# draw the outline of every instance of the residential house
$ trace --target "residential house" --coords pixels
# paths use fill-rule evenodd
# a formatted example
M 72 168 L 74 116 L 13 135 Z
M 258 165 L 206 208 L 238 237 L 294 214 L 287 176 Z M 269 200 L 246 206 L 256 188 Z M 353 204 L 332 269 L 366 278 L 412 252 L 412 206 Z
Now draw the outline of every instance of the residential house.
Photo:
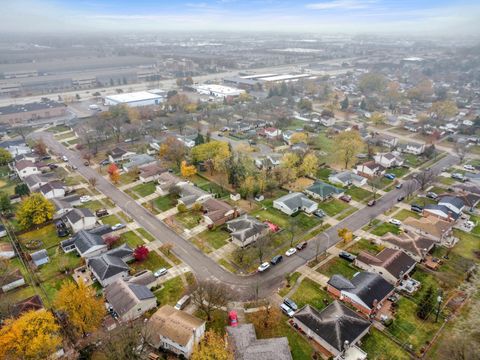
M 30 254 L 31 259 L 35 266 L 38 267 L 45 264 L 50 262 L 50 260 L 46 250 L 44 249 L 42 249 L 40 250 Z
M 350 304 L 359 311 L 368 316 L 375 314 L 378 309 L 380 309 L 383 303 L 394 291 L 394 286 L 387 281 L 381 276 L 375 273 L 367 272 L 357 272 L 350 281 L 341 275 L 335 274 L 327 281 L 327 291 L 331 294 L 343 301 Z
M 267 138 L 268 139 L 275 139 L 279 137 L 282 133 L 282 130 L 272 127 L 269 127 L 262 129 L 259 133 L 260 136 L 263 136 Z
M 323 201 L 332 197 L 337 196 L 344 193 L 344 190 L 331 185 L 321 181 L 315 181 L 315 183 L 308 187 L 304 191 L 306 195 L 313 197 L 311 198 L 317 199 Z
M 85 230 L 80 230 L 72 237 L 73 243 L 73 247 L 82 258 L 88 258 L 97 256 L 107 251 L 108 250 L 108 246 L 105 242 L 102 236 L 93 232 Z
M 402 146 L 402 151 L 405 153 L 416 155 L 421 155 L 425 152 L 425 148 L 426 148 L 425 144 L 413 143 L 407 143 L 403 148 Z
M 446 196 L 441 198 L 437 204 L 428 204 L 424 207 L 423 212 L 423 216 L 432 216 L 437 217 L 443 220 L 450 221 L 456 221 L 460 217 L 462 212 L 465 207 L 465 204 L 463 199 L 459 197 L 450 196 Z
M 156 187 L 156 192 L 163 196 L 163 195 L 167 195 L 174 186 L 181 184 L 186 184 L 187 182 L 169 172 L 165 172 L 161 174 L 160 174 L 157 180 L 158 184 Z
M 0 224 L 0 238 L 4 237 L 8 234 L 7 233 L 6 229 L 4 225 Z
M 11 243 L 1 242 L 0 245 L 0 259 L 4 260 L 8 260 L 14 258 L 16 255 L 15 251 Z
M 356 174 L 351 171 L 345 171 L 338 173 L 334 173 L 329 176 L 328 181 L 332 183 L 339 184 L 342 186 L 348 186 L 355 185 L 353 186 L 361 187 L 367 184 L 367 178 Z
M 152 335 L 147 340 L 150 345 L 157 349 L 163 349 L 184 357 L 188 359 L 192 354 L 194 346 L 200 341 L 204 334 L 206 322 L 198 318 L 183 311 L 176 309 L 169 305 L 164 305 L 153 314 L 150 318 L 147 325 L 147 330 Z
M 59 180 L 54 176 L 50 174 L 34 174 L 26 177 L 24 179 L 25 184 L 26 184 L 31 192 L 37 191 L 41 186 L 45 185 L 51 181 L 55 180 Z
M 24 285 L 25 281 L 19 269 L 15 269 L 13 270 L 8 272 L 0 277 L 0 287 L 3 293 L 5 293 L 16 288 Z
M 15 163 L 14 167 L 16 172 L 20 179 L 24 179 L 28 176 L 36 174 L 40 174 L 40 170 L 38 168 L 36 164 L 31 161 L 27 160 L 22 160 L 20 161 Z
M 305 333 L 307 337 L 312 339 L 316 342 L 332 356 L 336 357 L 342 354 L 349 347 L 355 346 L 369 331 L 371 323 L 359 315 L 354 311 L 342 304 L 338 301 L 334 301 L 321 311 L 319 311 L 307 304 L 293 315 L 293 322 Z
M 453 223 L 441 219 L 436 217 L 427 217 L 416 219 L 412 217 L 409 217 L 403 221 L 404 226 L 407 226 L 420 235 L 428 237 L 438 243 L 447 244 L 451 243 L 453 239 L 452 234 Z
M 125 150 L 119 147 L 116 147 L 108 153 L 108 157 L 110 162 L 112 163 L 116 163 L 125 161 L 136 155 L 136 153 Z
M 213 195 L 199 188 L 194 185 L 187 183 L 181 183 L 176 185 L 179 187 L 179 193 L 180 197 L 178 200 L 178 204 L 184 204 L 187 208 L 191 208 L 195 203 L 202 203 L 208 199 L 212 198 Z
M 389 153 L 380 153 L 374 156 L 374 158 L 375 162 L 385 168 L 390 168 L 398 166 L 401 166 L 403 163 L 403 159 L 402 159 L 397 155 L 391 152 L 387 152 Z
M 424 259 L 427 254 L 432 250 L 436 243 L 435 241 L 431 239 L 426 237 L 420 236 L 412 232 L 405 232 L 398 235 L 390 233 L 385 234 L 382 238 L 382 241 L 388 244 L 388 246 L 398 250 L 401 250 L 414 259 L 418 262 Z
M 290 141 L 293 134 L 297 133 L 291 130 L 287 130 L 283 132 L 282 137 L 285 142 L 290 145 Z
M 74 209 L 74 208 L 69 202 L 62 199 L 56 198 L 51 199 L 51 200 L 55 207 L 55 210 L 54 219 L 57 219 L 62 217 L 66 214 Z
M 257 158 L 254 161 L 257 168 L 262 169 L 270 170 L 280 165 L 282 157 L 282 155 L 280 154 L 271 154 L 265 157 Z
M 336 121 L 337 120 L 333 117 L 329 117 L 327 118 L 325 117 L 321 117 L 320 120 L 320 124 L 321 124 L 326 127 L 331 127 L 335 125 Z
M 92 271 L 92 273 L 101 285 L 104 287 L 111 284 L 117 280 L 128 277 L 129 271 L 129 267 L 126 262 L 133 260 L 133 251 L 127 244 L 123 244 L 100 255 L 88 258 L 87 263 L 88 268 Z
M 234 218 L 237 214 L 235 209 L 231 206 L 225 202 L 216 199 L 210 198 L 202 203 L 203 217 L 206 224 L 210 227 L 223 225 L 226 222 Z
M 235 244 L 241 247 L 244 247 L 254 242 L 258 239 L 264 236 L 268 233 L 269 229 L 268 225 L 264 223 L 249 215 L 245 214 L 235 219 L 231 220 L 226 223 L 228 231 L 230 231 L 232 240 Z
M 134 275 L 127 278 L 125 280 L 132 284 L 143 285 L 149 288 L 150 289 L 155 286 L 156 286 L 157 280 L 157 279 L 152 272 L 153 271 L 147 270 L 141 270 L 143 271 L 136 272 Z
M 14 318 L 17 318 L 24 313 L 31 311 L 36 311 L 44 309 L 44 305 L 39 295 L 34 295 L 19 302 L 13 305 L 12 310 L 12 314 Z
M 96 216 L 92 212 L 92 211 L 87 208 L 74 208 L 65 215 L 63 217 L 64 222 L 68 224 L 74 232 L 78 232 L 81 230 L 89 230 L 94 228 L 96 224 Z
M 398 138 L 389 135 L 383 134 L 379 134 L 381 135 L 376 135 L 367 140 L 371 143 L 380 145 L 391 149 L 395 148 L 398 144 Z
M 377 273 L 386 279 L 390 283 L 395 284 L 408 275 L 415 267 L 417 261 L 401 250 L 398 250 L 390 248 L 386 248 L 375 255 L 365 251 L 361 251 L 355 259 L 354 264 L 365 271 Z
M 371 178 L 382 175 L 385 173 L 385 168 L 381 165 L 377 163 L 374 161 L 368 161 L 364 163 L 356 166 L 356 170 L 355 170 L 358 175 L 368 178 Z
M 158 180 L 161 174 L 167 171 L 166 169 L 161 166 L 159 162 L 155 162 L 150 164 L 144 165 L 139 168 L 140 173 L 139 174 L 139 179 L 144 183 L 145 183 Z
M 11 157 L 15 157 L 19 155 L 24 155 L 29 154 L 33 151 L 25 144 L 19 144 L 13 145 L 13 144 L 6 147 L 3 147 L 13 156 Z
M 308 214 L 312 213 L 318 209 L 318 204 L 314 201 L 310 200 L 307 196 L 301 193 L 297 192 L 293 192 L 283 196 L 273 201 L 273 207 L 279 210 L 288 215 L 293 215 L 299 211 L 303 211 Z
M 124 165 L 123 163 L 122 169 L 126 172 L 128 172 L 133 169 L 137 169 L 143 166 L 157 162 L 155 158 L 147 154 L 139 154 L 131 157 L 129 159 Z
M 184 146 L 188 148 L 192 148 L 194 147 L 196 143 L 195 144 L 195 139 L 189 138 L 191 137 L 183 136 L 177 136 L 177 140 L 179 140 Z
M 63 198 L 65 195 L 65 185 L 63 182 L 59 181 L 52 181 L 40 186 L 39 191 L 46 199 Z
M 300 143 L 293 144 L 291 147 L 291 151 L 296 153 L 302 156 L 308 152 L 309 151 L 309 147 L 306 143 L 302 142 L 298 142 Z
M 234 354 L 234 360 L 293 360 L 290 350 L 288 340 L 286 337 L 273 338 L 258 340 L 256 334 L 253 324 L 249 323 L 250 324 L 242 324 L 235 327 L 230 326 L 226 326 L 227 342 L 230 352 Z
M 156 307 L 157 303 L 156 297 L 147 286 L 130 282 L 124 279 L 120 279 L 105 287 L 104 294 L 108 303 L 118 315 L 121 321 L 130 321 L 139 317 L 148 311 Z

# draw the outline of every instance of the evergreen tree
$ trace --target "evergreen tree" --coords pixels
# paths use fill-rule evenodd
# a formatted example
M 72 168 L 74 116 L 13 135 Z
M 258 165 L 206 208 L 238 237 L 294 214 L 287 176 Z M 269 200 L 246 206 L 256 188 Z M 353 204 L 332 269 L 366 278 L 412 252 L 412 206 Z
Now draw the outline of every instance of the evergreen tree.
M 204 143 L 205 141 L 203 135 L 200 133 L 199 132 L 195 140 L 195 145 L 199 145 Z
M 347 110 L 349 106 L 349 100 L 347 95 L 344 100 L 341 101 L 340 105 L 342 110 Z
M 420 300 L 420 301 L 417 306 L 417 316 L 425 321 L 428 317 L 433 311 L 435 307 L 436 295 L 435 297 L 436 292 L 433 286 L 429 286 L 425 292 Z

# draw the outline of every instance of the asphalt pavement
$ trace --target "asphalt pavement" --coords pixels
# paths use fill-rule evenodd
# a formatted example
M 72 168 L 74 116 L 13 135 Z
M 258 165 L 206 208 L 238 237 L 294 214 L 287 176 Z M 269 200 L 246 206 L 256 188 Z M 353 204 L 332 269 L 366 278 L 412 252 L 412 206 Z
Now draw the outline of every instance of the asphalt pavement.
M 265 272 L 246 276 L 236 275 L 225 270 L 191 243 L 173 231 L 166 225 L 128 195 L 120 190 L 100 175 L 96 170 L 84 165 L 84 161 L 77 152 L 68 149 L 55 139 L 52 133 L 42 132 L 30 134 L 34 138 L 42 138 L 50 150 L 59 155 L 66 155 L 70 163 L 76 166 L 79 173 L 87 179 L 93 178 L 97 180 L 96 189 L 109 198 L 130 217 L 162 243 L 170 243 L 174 244 L 173 252 L 192 269 L 198 279 L 207 279 L 224 283 L 237 293 L 236 300 L 246 300 L 254 298 L 256 292 L 260 298 L 267 297 L 279 288 L 287 275 L 315 257 L 316 249 L 315 241 L 320 242 L 319 251 L 322 252 L 339 242 L 337 230 L 345 227 L 353 231 L 360 229 L 372 219 L 388 210 L 397 203 L 397 198 L 402 194 L 404 190 L 392 190 L 378 200 L 375 206 L 361 209 L 309 241 L 307 248 L 286 259 L 277 266 L 273 266 Z M 448 155 L 431 167 L 434 172 L 446 166 L 450 166 L 458 162 L 458 158 Z

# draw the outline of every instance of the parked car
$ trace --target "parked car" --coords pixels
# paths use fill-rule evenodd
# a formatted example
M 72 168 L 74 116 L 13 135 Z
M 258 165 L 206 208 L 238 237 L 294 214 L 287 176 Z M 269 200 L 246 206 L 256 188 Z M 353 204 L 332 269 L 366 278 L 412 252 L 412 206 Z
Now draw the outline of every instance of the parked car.
M 71 169 L 73 170 L 77 170 L 79 168 L 75 165 L 71 165 Z
M 50 160 L 51 158 L 51 156 L 47 155 L 44 156 L 40 159 L 43 160 Z
M 109 214 L 107 209 L 98 209 L 95 213 L 97 217 L 101 217 L 106 216 Z
M 179 310 L 183 310 L 188 304 L 190 302 L 191 298 L 189 295 L 185 295 L 176 303 L 175 308 L 175 309 Z
M 293 311 L 297 311 L 298 309 L 298 307 L 296 303 L 292 300 L 288 298 L 284 298 L 283 303 L 293 310 Z
M 375 205 L 376 204 L 376 200 L 373 199 L 371 200 L 367 203 L 367 206 L 371 206 L 370 207 Z
M 160 269 L 155 272 L 154 271 L 154 276 L 157 277 L 163 276 L 163 275 L 167 274 L 168 270 L 166 268 L 162 268 Z
M 467 164 L 463 166 L 464 169 L 470 171 L 475 171 L 475 167 L 471 165 Z
M 411 210 L 415 212 L 419 213 L 423 212 L 423 207 L 419 205 L 415 204 L 412 204 L 411 206 Z
M 91 201 L 91 197 L 87 195 L 83 196 L 80 197 L 80 202 L 83 203 L 85 203 Z
M 112 231 L 114 231 L 122 229 L 126 227 L 126 225 L 121 223 L 116 223 L 118 224 L 113 225 L 111 228 Z
M 281 255 L 277 255 L 272 258 L 270 263 L 273 265 L 277 265 L 279 263 L 283 260 L 283 256 Z
M 397 200 L 399 202 L 403 201 L 405 198 L 406 197 L 402 195 L 398 197 Z
M 100 162 L 101 167 L 102 166 L 105 166 L 110 164 L 110 161 L 107 159 L 103 160 Z
M 345 251 L 341 251 L 339 254 L 339 257 L 346 260 L 350 262 L 353 262 L 356 258 L 356 256 L 352 254 Z
M 48 164 L 48 167 L 53 170 L 54 169 L 58 168 L 58 165 L 51 163 L 52 164 Z
M 269 267 L 270 269 L 270 263 L 266 262 L 262 263 L 258 268 L 258 272 L 263 272 L 267 270 Z
M 384 177 L 390 180 L 394 180 L 396 177 L 395 175 L 390 173 L 386 173 L 385 175 L 384 173 Z
M 395 186 L 397 189 L 401 189 L 403 187 L 403 183 L 400 183 Z
M 468 180 L 461 174 L 459 173 L 452 173 L 451 176 L 451 178 L 464 182 Z
M 390 220 L 389 218 L 389 223 L 397 226 L 401 226 L 402 223 L 400 222 L 402 221 L 392 218 Z
M 326 215 L 326 214 L 323 210 L 319 209 L 315 211 L 314 210 L 313 214 L 318 217 L 321 218 L 325 217 Z
M 340 197 L 340 201 L 341 200 L 348 203 L 350 202 L 352 198 L 350 197 L 352 196 L 347 195 L 343 195 Z
M 58 228 L 58 226 L 56 231 L 58 236 L 60 237 L 64 237 L 69 235 L 69 232 L 67 228 L 66 227 L 62 227 Z
M 426 195 L 426 197 L 434 200 L 438 198 L 438 195 L 434 192 L 428 192 Z
M 290 307 L 282 303 L 281 305 L 280 303 L 280 307 L 283 313 L 284 312 L 287 316 L 292 317 L 293 317 L 295 313 Z
M 67 156 L 63 155 L 61 158 L 64 162 L 68 162 L 68 160 Z
M 303 242 L 302 242 L 298 244 L 297 243 L 296 249 L 299 251 L 304 250 L 302 249 L 306 248 L 308 243 L 305 241 Z
M 297 252 L 297 249 L 295 248 L 291 248 L 287 250 L 285 254 L 287 257 L 291 256 Z

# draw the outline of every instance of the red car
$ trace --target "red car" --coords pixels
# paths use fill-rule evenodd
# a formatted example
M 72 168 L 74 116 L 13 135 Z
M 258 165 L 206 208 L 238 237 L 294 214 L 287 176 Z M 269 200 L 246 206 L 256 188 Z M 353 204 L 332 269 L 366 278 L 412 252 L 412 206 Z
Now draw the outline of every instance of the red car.
M 341 200 L 348 203 L 352 200 L 351 196 L 347 195 L 343 195 L 340 197 L 340 201 Z
M 233 310 L 231 311 L 230 311 L 228 316 L 229 318 L 229 325 L 233 327 L 239 326 L 238 325 L 238 319 L 237 312 Z

